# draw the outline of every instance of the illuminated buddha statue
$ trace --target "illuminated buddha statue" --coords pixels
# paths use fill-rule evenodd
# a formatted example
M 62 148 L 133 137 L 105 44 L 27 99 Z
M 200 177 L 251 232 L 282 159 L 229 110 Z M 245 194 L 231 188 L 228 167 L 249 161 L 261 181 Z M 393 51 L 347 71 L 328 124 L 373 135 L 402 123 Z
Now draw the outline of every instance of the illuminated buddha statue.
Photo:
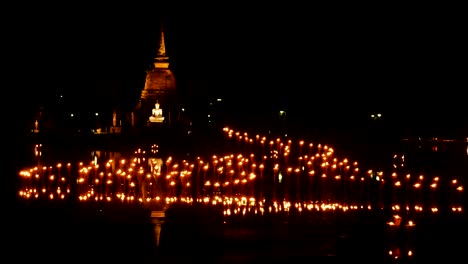
M 160 109 L 160 105 L 157 101 L 155 104 L 155 106 L 152 110 L 152 114 L 149 119 L 150 122 L 163 122 L 164 118 L 164 116 L 162 114 L 162 109 Z

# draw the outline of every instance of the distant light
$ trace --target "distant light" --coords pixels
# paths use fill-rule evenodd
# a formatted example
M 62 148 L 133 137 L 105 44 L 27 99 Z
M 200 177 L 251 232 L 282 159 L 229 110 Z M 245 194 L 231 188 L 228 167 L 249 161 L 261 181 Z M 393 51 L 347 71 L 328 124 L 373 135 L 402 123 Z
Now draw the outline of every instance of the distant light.
M 74 114 L 72 113 L 69 115 L 72 117 L 74 117 Z
M 96 113 L 94 114 L 97 116 L 100 114 Z
M 374 120 L 379 119 L 383 116 L 382 115 L 381 113 L 376 113 L 378 114 L 371 114 L 370 117 Z
M 223 100 L 220 98 L 217 99 L 218 103 L 219 102 Z
M 182 108 L 181 111 L 185 111 L 185 108 Z

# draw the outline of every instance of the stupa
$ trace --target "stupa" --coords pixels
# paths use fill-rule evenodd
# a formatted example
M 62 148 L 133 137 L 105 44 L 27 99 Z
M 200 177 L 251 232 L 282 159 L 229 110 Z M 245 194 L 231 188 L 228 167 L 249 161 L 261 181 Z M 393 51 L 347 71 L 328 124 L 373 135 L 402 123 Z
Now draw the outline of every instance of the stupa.
M 136 107 L 137 118 L 136 122 L 141 124 L 146 123 L 146 125 L 156 123 L 162 123 L 170 125 L 171 120 L 171 110 L 175 102 L 176 86 L 175 76 L 169 66 L 169 58 L 166 53 L 164 34 L 163 27 L 161 23 L 159 44 L 159 48 L 153 62 L 153 66 L 147 71 L 144 88 L 142 89 L 140 97 Z M 161 113 L 164 107 L 167 118 L 165 119 Z

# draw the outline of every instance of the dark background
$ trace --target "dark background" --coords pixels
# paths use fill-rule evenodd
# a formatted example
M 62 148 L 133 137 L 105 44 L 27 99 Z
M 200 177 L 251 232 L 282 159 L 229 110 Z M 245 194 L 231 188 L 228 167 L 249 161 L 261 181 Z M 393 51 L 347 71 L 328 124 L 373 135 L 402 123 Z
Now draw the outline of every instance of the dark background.
M 13 79 L 8 88 L 19 94 L 14 99 L 17 114 L 27 113 L 41 105 L 63 100 L 70 105 L 85 110 L 132 104 L 144 85 L 145 72 L 151 65 L 159 44 L 159 27 L 162 22 L 165 27 L 166 50 L 178 82 L 178 91 L 183 96 L 195 101 L 224 95 L 233 111 L 260 112 L 266 109 L 285 107 L 299 119 L 327 115 L 351 122 L 356 116 L 378 111 L 402 126 L 420 124 L 424 126 L 430 123 L 439 128 L 460 130 L 466 127 L 463 68 L 466 58 L 463 19 L 460 7 L 447 5 L 333 4 L 200 4 L 170 4 L 160 1 L 153 1 L 145 4 L 130 3 L 101 5 L 83 4 L 33 4 L 12 6 L 7 12 L 13 13 L 7 24 L 9 33 L 7 54 L 14 59 L 9 66 Z

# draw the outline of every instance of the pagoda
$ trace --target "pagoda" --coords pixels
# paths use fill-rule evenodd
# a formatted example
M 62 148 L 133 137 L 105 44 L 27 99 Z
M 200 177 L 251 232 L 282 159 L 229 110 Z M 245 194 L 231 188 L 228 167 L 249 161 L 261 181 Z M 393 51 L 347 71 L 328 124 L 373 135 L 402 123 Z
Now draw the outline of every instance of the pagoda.
M 174 74 L 170 67 L 169 58 L 166 53 L 164 31 L 162 23 L 160 29 L 159 47 L 151 68 L 147 70 L 144 88 L 142 90 L 137 104 L 135 110 L 135 125 L 140 126 L 146 126 L 156 124 L 164 124 L 169 126 L 171 122 L 171 114 L 175 104 L 176 88 L 176 82 Z M 155 112 L 161 115 L 155 118 Z

